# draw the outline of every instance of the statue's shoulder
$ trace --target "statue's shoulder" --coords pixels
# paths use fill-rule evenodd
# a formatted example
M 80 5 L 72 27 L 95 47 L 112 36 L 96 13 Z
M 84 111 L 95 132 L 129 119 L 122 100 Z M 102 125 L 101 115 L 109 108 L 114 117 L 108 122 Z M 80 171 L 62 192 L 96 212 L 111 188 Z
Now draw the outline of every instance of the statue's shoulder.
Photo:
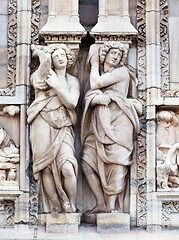
M 126 66 L 122 66 L 117 68 L 113 71 L 114 75 L 115 75 L 119 77 L 120 75 L 120 78 L 130 78 L 129 74 L 130 76 L 128 68 Z
M 72 83 L 76 83 L 74 82 L 79 83 L 79 79 L 76 77 L 72 75 L 67 73 L 67 76 L 68 82 Z

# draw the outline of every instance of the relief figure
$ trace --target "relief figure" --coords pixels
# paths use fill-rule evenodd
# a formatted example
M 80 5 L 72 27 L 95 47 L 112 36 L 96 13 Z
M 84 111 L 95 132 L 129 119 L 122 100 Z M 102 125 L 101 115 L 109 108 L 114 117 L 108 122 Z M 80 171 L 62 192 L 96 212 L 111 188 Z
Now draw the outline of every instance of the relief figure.
M 178 188 L 179 186 L 179 135 L 178 137 L 179 129 L 179 120 L 177 115 L 174 111 L 162 110 L 157 112 L 156 116 L 157 122 L 156 140 L 157 152 L 157 184 L 159 189 L 171 190 L 171 188 Z
M 129 167 L 132 163 L 131 155 L 134 147 L 134 137 L 140 130 L 138 115 L 142 114 L 142 104 L 136 99 L 136 92 L 137 80 L 133 68 L 124 64 L 128 54 L 128 47 L 120 42 L 109 41 L 101 45 L 94 44 L 90 48 L 88 59 L 90 70 L 90 89 L 85 96 L 85 105 L 82 122 L 82 138 L 83 148 L 82 167 L 90 187 L 96 199 L 96 206 L 90 211 L 91 213 L 124 211 L 124 199 L 126 184 L 126 177 Z
M 9 181 L 16 180 L 16 172 L 18 167 L 19 161 L 19 150 L 15 145 L 13 141 L 5 130 L 4 128 L 0 127 L 0 181 Z M 2 186 L 2 182 L 1 183 Z
M 75 202 L 78 166 L 76 158 L 74 156 L 74 137 L 73 126 L 76 122 L 75 108 L 77 105 L 80 93 L 80 89 L 79 82 L 77 78 L 67 73 L 67 68 L 72 66 L 74 62 L 74 53 L 64 44 L 52 44 L 48 46 L 32 46 L 33 56 L 37 56 L 39 58 L 40 64 L 37 70 L 31 75 L 31 84 L 33 85 L 35 92 L 35 99 L 28 109 L 28 122 L 31 126 L 30 131 L 30 138 L 33 157 L 33 171 L 34 177 L 38 182 L 40 187 L 41 205 L 42 212 L 50 212 L 55 214 L 59 212 L 75 212 L 76 210 Z

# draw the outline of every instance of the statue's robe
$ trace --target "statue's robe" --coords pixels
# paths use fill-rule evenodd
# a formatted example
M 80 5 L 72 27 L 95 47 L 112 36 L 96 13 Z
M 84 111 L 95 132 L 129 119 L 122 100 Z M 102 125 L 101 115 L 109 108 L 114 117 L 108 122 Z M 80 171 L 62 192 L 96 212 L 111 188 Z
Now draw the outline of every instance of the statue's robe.
M 45 81 L 39 81 L 36 71 L 31 78 L 32 85 L 34 86 L 35 92 L 35 99 L 28 109 L 27 113 L 28 115 L 28 123 L 31 124 L 30 134 L 30 138 L 33 156 L 33 168 L 34 178 L 39 181 L 40 190 L 42 198 L 41 206 L 44 212 L 50 212 L 50 202 L 47 196 L 44 188 L 42 179 L 41 175 L 41 171 L 45 168 L 50 168 L 52 172 L 54 181 L 59 199 L 62 205 L 67 203 L 69 205 L 69 200 L 67 195 L 63 187 L 62 168 L 63 164 L 67 161 L 71 162 L 74 168 L 75 173 L 77 177 L 78 168 L 77 161 L 74 156 L 74 135 L 72 127 L 76 121 L 76 115 L 74 110 L 70 110 L 65 107 L 60 100 L 56 92 L 51 88 L 47 85 Z
M 138 100 L 124 97 L 120 91 L 120 83 L 116 83 L 105 88 L 98 90 L 90 90 L 86 93 L 85 100 L 85 107 L 82 122 L 82 128 L 83 156 L 83 160 L 87 162 L 100 178 L 103 191 L 104 191 L 105 196 L 118 195 L 118 208 L 121 209 L 123 196 L 126 184 L 126 175 L 128 171 L 128 166 L 130 166 L 132 162 L 131 158 L 131 154 L 133 150 L 134 142 L 134 135 L 140 131 L 140 128 L 138 116 L 142 113 L 142 105 Z M 100 105 L 91 106 L 93 99 L 100 94 L 105 94 L 110 95 L 111 101 L 108 106 Z M 130 83 L 129 89 L 136 88 L 136 79 L 129 69 Z

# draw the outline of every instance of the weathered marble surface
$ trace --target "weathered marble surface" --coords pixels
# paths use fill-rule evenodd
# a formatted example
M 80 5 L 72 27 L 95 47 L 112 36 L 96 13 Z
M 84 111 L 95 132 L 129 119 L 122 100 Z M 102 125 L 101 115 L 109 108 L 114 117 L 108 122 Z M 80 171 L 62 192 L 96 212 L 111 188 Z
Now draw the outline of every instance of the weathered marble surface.
M 0 189 L 3 190 L 13 189 L 12 185 L 13 186 L 18 186 L 19 185 L 17 181 L 17 173 L 15 172 L 19 172 L 19 150 L 14 144 L 12 140 L 10 140 L 10 137 L 5 130 L 1 127 L 0 130 Z
M 97 45 L 92 45 L 89 52 L 88 61 L 91 68 L 90 73 L 90 89 L 85 96 L 85 106 L 82 121 L 82 134 L 83 150 L 82 165 L 84 173 L 96 199 L 96 206 L 92 209 L 91 213 L 100 212 L 112 212 L 116 210 L 122 212 L 124 211 L 124 197 L 126 185 L 126 177 L 128 169 L 132 162 L 131 155 L 134 143 L 134 134 L 138 133 L 140 129 L 138 117 L 142 111 L 142 107 L 139 101 L 135 99 L 137 81 L 134 72 L 132 68 L 124 65 L 128 52 L 128 46 L 118 42 L 108 41 L 101 46 Z
M 178 130 L 179 120 L 177 115 L 172 111 L 159 111 L 157 114 L 157 136 L 156 140 L 157 150 L 157 181 L 159 189 L 170 190 L 169 188 L 174 187 L 179 187 L 179 182 L 178 165 L 179 161 L 178 158 L 179 142 Z
M 74 135 L 72 127 L 76 121 L 75 107 L 76 107 L 79 97 L 79 80 L 66 72 L 67 68 L 72 66 L 74 59 L 73 52 L 64 44 L 55 44 L 47 47 L 39 46 L 33 46 L 32 48 L 34 56 L 38 56 L 40 61 L 40 65 L 30 78 L 35 90 L 35 100 L 28 109 L 28 123 L 31 124 L 31 131 L 30 136 L 33 155 L 33 170 L 35 179 L 39 181 L 42 199 L 41 202 L 43 212 L 52 212 L 55 214 L 62 211 L 69 212 L 75 212 L 76 210 L 75 202 L 78 166 L 77 161 L 74 156 Z M 50 67 L 52 63 L 54 67 Z

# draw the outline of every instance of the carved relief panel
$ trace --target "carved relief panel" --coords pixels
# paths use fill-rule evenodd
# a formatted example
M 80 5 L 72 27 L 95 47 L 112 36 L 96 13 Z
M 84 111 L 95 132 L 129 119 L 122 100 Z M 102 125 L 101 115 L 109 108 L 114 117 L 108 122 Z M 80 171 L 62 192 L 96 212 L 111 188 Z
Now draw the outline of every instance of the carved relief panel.
M 8 26 L 7 29 L 3 29 L 1 30 L 5 35 L 1 36 L 4 42 L 0 43 L 1 53 L 1 57 L 2 55 L 1 61 L 7 57 L 7 58 L 6 62 L 1 62 L 1 67 L 0 67 L 3 79 L 1 80 L 0 81 L 1 82 L 0 87 L 0 96 L 9 95 L 13 95 L 14 93 L 14 88 L 16 80 L 16 54 L 17 34 L 17 1 L 15 0 L 16 1 L 8 0 L 10 1 L 5 1 L 2 3 L 4 11 L 3 14 L 7 12 L 6 22 L 4 19 L 3 21 L 8 23 L 3 26 Z M 9 36 L 6 40 L 5 36 Z M 5 18 L 5 15 L 2 15 L 3 18 Z
M 1 123 L 0 132 L 0 190 L 19 190 L 19 166 L 20 162 L 19 147 L 19 134 L 18 129 L 19 125 L 19 121 L 18 117 L 19 113 L 19 107 L 17 106 L 10 105 L 8 106 L 1 107 L 0 112 L 0 125 Z
M 178 159 L 179 155 L 179 116 L 177 112 L 170 111 L 166 111 L 162 110 L 164 111 L 159 111 L 157 114 L 157 133 L 156 137 L 157 155 L 157 181 L 158 189 L 167 191 L 170 190 L 179 190 L 179 175 L 178 171 L 179 161 Z

